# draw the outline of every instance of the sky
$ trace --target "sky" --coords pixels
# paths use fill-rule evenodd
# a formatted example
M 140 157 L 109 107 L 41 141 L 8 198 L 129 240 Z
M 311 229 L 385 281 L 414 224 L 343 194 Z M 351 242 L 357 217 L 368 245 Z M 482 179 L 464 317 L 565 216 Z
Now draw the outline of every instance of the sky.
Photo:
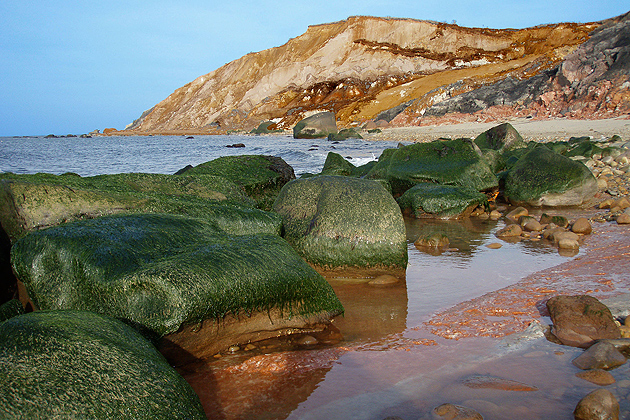
M 276 47 L 305 32 L 309 25 L 339 21 L 355 15 L 410 18 L 453 23 L 466 27 L 521 28 L 550 23 L 596 21 L 620 15 L 630 10 L 628 0 L 427 0 L 419 1 L 349 0 L 203 1 L 123 0 L 1 0 L 0 5 L 0 136 L 80 134 L 109 127 L 121 129 L 183 85 L 248 53 Z

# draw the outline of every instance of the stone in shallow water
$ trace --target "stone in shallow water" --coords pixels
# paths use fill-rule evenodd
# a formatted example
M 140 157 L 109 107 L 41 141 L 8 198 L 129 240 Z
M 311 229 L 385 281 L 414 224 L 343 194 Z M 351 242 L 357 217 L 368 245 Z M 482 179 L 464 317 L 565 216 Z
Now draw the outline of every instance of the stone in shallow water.
M 483 416 L 473 409 L 466 407 L 454 404 L 446 403 L 434 408 L 432 414 L 433 419 L 440 420 L 438 419 L 449 420 L 483 420 Z
M 511 224 L 501 229 L 494 234 L 499 238 L 504 237 L 516 237 L 520 236 L 523 232 L 522 233 L 522 229 L 519 225 L 515 224 Z
M 583 234 L 589 234 L 592 232 L 592 228 L 591 224 L 587 218 L 581 217 L 583 218 L 578 218 L 573 224 L 571 229 L 574 233 Z
M 612 344 L 604 341 L 595 343 L 579 356 L 575 358 L 572 362 L 575 366 L 583 370 L 596 369 L 612 369 L 626 363 L 626 357 Z
M 398 283 L 399 281 L 400 280 L 396 277 L 391 275 L 381 275 L 368 282 L 369 285 L 374 286 L 386 286 Z
M 480 388 L 501 390 L 526 392 L 537 391 L 538 388 L 519 382 L 507 379 L 492 376 L 475 375 L 462 379 L 463 384 L 470 388 L 476 389 Z
M 608 389 L 597 389 L 584 397 L 577 405 L 574 411 L 574 416 L 575 420 L 618 420 L 620 408 L 619 404 L 614 395 Z
M 597 385 L 603 386 L 610 385 L 616 382 L 616 381 L 612 374 L 604 370 L 600 369 L 592 369 L 576 373 L 576 377 L 586 380 Z

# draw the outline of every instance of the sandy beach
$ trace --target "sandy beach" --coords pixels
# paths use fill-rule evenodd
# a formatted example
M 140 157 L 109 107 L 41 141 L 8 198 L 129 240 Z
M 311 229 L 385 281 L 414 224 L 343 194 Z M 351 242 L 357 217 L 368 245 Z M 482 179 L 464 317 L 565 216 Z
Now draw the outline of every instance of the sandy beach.
M 595 120 L 577 120 L 565 119 L 535 120 L 522 118 L 507 120 L 527 141 L 548 141 L 567 140 L 571 137 L 589 136 L 595 140 L 603 139 L 618 135 L 625 141 L 630 141 L 630 118 L 619 118 Z M 490 122 L 488 123 L 466 123 L 451 125 L 406 127 L 395 127 L 382 129 L 382 132 L 365 138 L 372 140 L 401 141 L 412 141 L 421 142 L 434 140 L 441 137 L 450 138 L 458 138 L 463 137 L 474 138 L 483 132 L 503 122 Z

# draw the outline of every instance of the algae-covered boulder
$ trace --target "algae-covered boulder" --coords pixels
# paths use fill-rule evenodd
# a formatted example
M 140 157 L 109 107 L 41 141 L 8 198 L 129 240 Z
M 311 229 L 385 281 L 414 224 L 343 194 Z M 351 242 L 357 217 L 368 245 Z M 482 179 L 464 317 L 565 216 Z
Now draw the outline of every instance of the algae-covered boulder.
M 320 272 L 332 275 L 348 275 L 372 277 L 381 272 L 404 274 L 407 263 L 407 250 L 404 221 L 400 209 L 391 195 L 382 185 L 375 181 L 335 176 L 319 176 L 293 181 L 284 186 L 273 207 L 283 218 L 286 238 L 304 258 Z
M 0 174 L 0 223 L 12 242 L 20 238 L 30 231 L 60 224 L 69 221 L 120 213 L 164 213 L 185 215 L 210 219 L 229 230 L 229 226 L 247 233 L 265 232 L 270 233 L 279 232 L 281 221 L 276 215 L 255 209 L 256 203 L 243 192 L 242 188 L 226 178 L 212 175 L 179 176 L 156 174 L 131 174 L 89 176 L 41 174 L 29 175 Z
M 18 316 L 0 324 L 0 418 L 8 419 L 206 419 L 198 397 L 189 385 L 168 363 L 149 341 L 123 322 L 87 311 L 41 311 Z
M 24 313 L 24 309 L 22 304 L 18 299 L 12 299 L 0 305 L 0 323 L 15 316 L 20 315 Z
M 353 164 L 349 162 L 340 155 L 333 152 L 329 152 L 325 161 L 321 174 L 324 175 L 330 175 L 351 176 L 356 169 L 356 168 Z
M 306 118 L 298 122 L 293 129 L 293 134 L 294 138 L 301 138 L 305 139 L 322 138 L 328 137 L 329 134 L 338 132 L 334 112 L 322 112 Z
M 341 130 L 337 133 L 331 133 L 327 136 L 329 141 L 343 141 L 351 138 L 360 139 L 364 138 L 353 128 L 347 128 Z
M 256 200 L 260 208 L 269 209 L 279 191 L 286 183 L 295 178 L 294 169 L 281 158 L 273 156 L 257 155 L 242 155 L 238 156 L 224 156 L 181 171 L 182 175 L 211 175 L 224 177 L 242 187 L 249 196 Z
M 407 190 L 417 184 L 427 182 L 445 185 L 463 186 L 476 191 L 481 191 L 498 187 L 498 180 L 477 146 L 470 139 L 458 139 L 456 140 L 439 140 L 428 143 L 417 143 L 395 149 L 389 149 L 385 150 L 374 167 L 365 177 L 373 179 L 385 179 L 389 181 L 395 196 L 399 196 Z
M 583 164 L 556 153 L 543 145 L 539 145 L 530 150 L 514 164 L 505 177 L 505 197 L 514 204 L 526 204 L 534 206 L 566 206 L 581 205 L 594 196 L 598 192 L 597 181 L 589 169 Z
M 516 129 L 509 123 L 505 123 L 494 127 L 480 134 L 474 141 L 480 149 L 490 149 L 495 150 L 501 153 L 514 149 L 526 147 L 526 143 Z
M 178 331 L 183 325 L 221 319 L 225 316 L 280 309 L 288 319 L 325 321 L 342 312 L 342 307 L 327 282 L 302 260 L 289 244 L 279 236 L 265 234 L 233 236 L 222 231 L 215 225 L 205 220 L 178 216 L 145 214 L 141 215 L 109 216 L 66 224 L 34 232 L 16 242 L 12 249 L 12 262 L 17 278 L 24 283 L 28 295 L 38 309 L 83 309 L 127 320 L 162 336 Z
M 278 128 L 278 126 L 275 122 L 271 121 L 263 121 L 256 129 L 252 129 L 250 133 L 255 134 L 261 134 L 282 133 L 283 131 L 284 130 Z
M 443 218 L 457 218 L 468 217 L 474 209 L 487 203 L 487 197 L 482 193 L 464 187 L 443 185 L 428 183 L 420 183 L 405 192 L 398 200 L 398 202 L 404 214 L 418 218 L 434 217 Z

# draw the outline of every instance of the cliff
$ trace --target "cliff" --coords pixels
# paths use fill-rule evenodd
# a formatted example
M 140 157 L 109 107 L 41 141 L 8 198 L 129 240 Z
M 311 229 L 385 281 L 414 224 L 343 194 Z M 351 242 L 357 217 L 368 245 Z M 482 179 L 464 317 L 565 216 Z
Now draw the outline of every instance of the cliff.
M 603 34 L 627 22 L 625 17 L 587 24 L 563 23 L 517 30 L 473 28 L 427 21 L 368 17 L 351 17 L 343 21 L 309 27 L 305 33 L 278 47 L 246 55 L 182 87 L 140 117 L 127 129 L 137 132 L 163 132 L 186 131 L 217 132 L 232 129 L 251 129 L 266 120 L 274 120 L 280 128 L 290 128 L 299 120 L 316 112 L 334 111 L 340 126 L 358 125 L 374 119 L 384 119 L 398 125 L 416 125 L 455 113 L 472 115 L 495 105 L 496 101 L 476 101 L 470 94 L 483 88 L 517 89 L 526 93 L 508 100 L 508 107 L 528 107 L 547 91 L 558 92 L 584 79 L 588 69 L 580 65 L 592 52 L 579 48 L 591 40 L 607 39 Z M 458 106 L 435 108 L 436 104 L 450 101 L 467 93 L 469 103 L 481 103 L 477 109 Z M 620 47 L 612 62 L 627 53 L 628 34 L 622 30 L 617 40 Z M 603 78 L 607 80 L 609 63 L 596 81 L 584 82 L 589 86 Z M 627 103 L 627 89 L 618 102 Z

